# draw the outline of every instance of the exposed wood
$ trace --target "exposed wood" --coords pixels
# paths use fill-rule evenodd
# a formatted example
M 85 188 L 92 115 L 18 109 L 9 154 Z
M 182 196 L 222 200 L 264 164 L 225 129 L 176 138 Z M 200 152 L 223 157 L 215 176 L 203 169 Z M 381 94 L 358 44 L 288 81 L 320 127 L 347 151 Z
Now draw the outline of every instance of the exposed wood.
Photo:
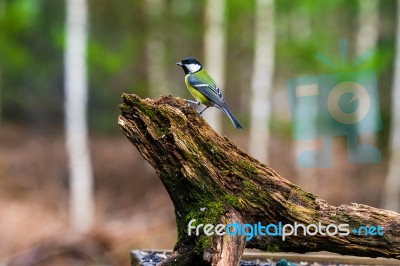
M 208 224 L 230 223 L 235 220 L 242 224 L 255 224 L 259 222 L 265 225 L 282 223 L 287 224 L 301 223 L 305 225 L 321 223 L 326 226 L 330 224 L 348 224 L 350 229 L 366 226 L 381 226 L 384 231 L 382 236 L 362 236 L 352 233 L 348 235 L 325 235 L 305 236 L 301 233 L 296 236 L 289 236 L 283 242 L 280 236 L 256 236 L 244 244 L 248 248 L 256 248 L 266 251 L 303 253 L 322 250 L 357 256 L 400 258 L 400 214 L 394 212 L 354 203 L 348 205 L 332 206 L 277 174 L 274 170 L 256 160 L 237 147 L 229 139 L 218 134 L 189 106 L 181 99 L 170 96 L 161 98 L 157 101 L 150 99 L 141 99 L 135 95 L 124 94 L 122 98 L 123 102 L 120 106 L 122 113 L 118 121 L 123 133 L 137 148 L 141 154 L 155 169 L 168 192 L 174 205 L 177 224 L 178 238 L 173 255 L 162 265 L 222 265 L 228 261 L 237 266 L 243 250 L 243 239 L 227 236 L 188 235 L 188 222 L 196 218 L 197 223 Z

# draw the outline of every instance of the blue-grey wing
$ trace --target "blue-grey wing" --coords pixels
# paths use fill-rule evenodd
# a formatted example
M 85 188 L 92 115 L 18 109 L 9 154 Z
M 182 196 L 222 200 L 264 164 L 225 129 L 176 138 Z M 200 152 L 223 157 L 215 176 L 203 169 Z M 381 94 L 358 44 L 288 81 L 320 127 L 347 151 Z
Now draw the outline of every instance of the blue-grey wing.
M 205 83 L 192 75 L 188 77 L 188 81 L 192 87 L 196 89 L 204 95 L 214 104 L 220 107 L 225 106 L 225 102 L 219 87 L 214 83 Z

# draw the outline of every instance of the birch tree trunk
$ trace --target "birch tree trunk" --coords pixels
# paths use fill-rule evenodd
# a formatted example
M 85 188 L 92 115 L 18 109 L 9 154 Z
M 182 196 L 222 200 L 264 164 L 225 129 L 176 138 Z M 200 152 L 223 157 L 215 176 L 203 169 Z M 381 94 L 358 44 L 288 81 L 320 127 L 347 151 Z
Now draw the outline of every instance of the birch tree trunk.
M 3 117 L 2 111 L 3 107 L 2 106 L 2 100 L 3 102 L 2 97 L 2 70 L 0 65 L 0 126 L 1 128 L 2 120 L 2 115 Z
M 312 33 L 311 28 L 311 15 L 313 15 L 309 12 L 305 12 L 304 7 L 301 6 L 304 5 L 310 5 L 310 2 L 297 2 L 295 6 L 293 6 L 290 15 L 290 34 L 293 39 L 297 42 L 304 42 L 308 41 Z M 311 8 L 307 7 L 307 11 Z
M 392 96 L 391 129 L 389 145 L 389 154 L 390 154 L 388 175 L 384 186 L 383 203 L 384 208 L 392 210 L 400 210 L 400 106 L 398 102 L 400 98 L 400 0 L 397 0 L 397 18 L 396 41 L 395 68 L 394 66 Z
M 270 137 L 269 121 L 271 110 L 271 97 L 273 80 L 274 66 L 274 47 L 275 43 L 274 22 L 274 4 L 273 0 L 257 0 L 256 4 L 255 49 L 251 90 L 251 117 L 250 136 L 249 153 L 262 162 L 268 163 L 268 145 Z
M 70 211 L 72 227 L 79 232 L 85 232 L 90 228 L 93 218 L 93 183 L 92 170 L 87 133 L 87 125 L 86 116 L 88 87 L 87 82 L 86 50 L 87 34 L 87 4 L 85 0 L 67 0 L 66 30 L 65 71 L 65 123 L 66 145 L 69 163 L 70 181 Z
M 217 1 L 213 0 L 206 0 L 205 21 L 204 49 L 205 57 L 204 64 L 207 71 L 213 78 L 220 87 L 222 94 L 224 90 L 225 80 L 225 36 L 226 36 L 225 32 L 226 20 L 225 22 L 226 0 L 221 0 Z M 214 110 L 204 112 L 204 116 L 215 131 L 222 132 L 221 118 L 222 120 L 222 112 Z
M 302 165 L 300 162 L 300 155 L 306 151 L 318 151 L 318 140 L 314 140 L 296 140 L 293 145 L 294 149 L 295 158 L 297 161 L 296 166 L 296 178 L 298 185 L 314 193 L 318 191 L 319 182 L 318 175 L 318 168 L 319 166 L 318 157 L 313 158 L 315 160 L 309 163 L 313 165 Z M 301 3 L 298 2 L 296 6 L 292 8 L 291 17 L 291 37 L 294 43 L 303 43 L 308 41 L 312 33 L 311 24 L 311 14 L 305 11 L 305 9 L 301 7 Z M 297 113 L 300 114 L 303 108 L 307 108 L 307 112 L 310 120 L 315 122 L 308 125 L 310 133 L 311 131 L 317 132 L 317 127 L 319 103 L 317 98 L 313 97 L 308 100 L 313 103 L 307 106 L 301 105 L 302 104 L 296 105 Z
M 379 23 L 378 14 L 378 10 L 379 4 L 378 0 L 371 0 L 367 1 L 359 0 L 358 30 L 356 40 L 356 55 L 360 56 L 369 50 L 375 50 L 378 40 L 378 21 Z M 371 133 L 360 135 L 360 142 L 371 145 L 374 145 L 376 141 L 376 132 L 371 132 Z
M 145 9 L 146 17 L 148 20 L 147 43 L 146 48 L 146 56 L 147 74 L 150 92 L 151 97 L 158 97 L 164 94 L 166 94 L 168 86 L 168 81 L 167 72 L 165 64 L 166 51 L 165 46 L 165 30 L 163 26 L 166 22 L 163 20 L 166 7 L 166 1 L 162 0 L 145 0 Z
M 378 6 L 379 2 L 376 0 L 370 0 L 366 1 L 360 0 L 359 1 L 358 30 L 356 40 L 356 54 L 360 55 L 364 52 L 369 49 L 375 49 L 378 39 Z
M 2 103 L 2 69 L 0 64 L 0 125 L 1 127 L 2 117 L 2 112 L 3 108 Z M 7 3 L 6 1 L 0 1 L 0 17 L 1 19 L 4 15 L 6 11 Z

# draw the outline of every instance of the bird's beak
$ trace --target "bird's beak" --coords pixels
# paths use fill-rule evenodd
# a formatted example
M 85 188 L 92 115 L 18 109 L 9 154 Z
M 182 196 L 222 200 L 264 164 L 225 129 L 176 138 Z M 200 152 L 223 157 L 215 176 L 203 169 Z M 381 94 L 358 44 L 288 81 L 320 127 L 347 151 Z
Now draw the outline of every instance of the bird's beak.
M 183 65 L 182 62 L 177 62 L 176 65 L 182 66 Z

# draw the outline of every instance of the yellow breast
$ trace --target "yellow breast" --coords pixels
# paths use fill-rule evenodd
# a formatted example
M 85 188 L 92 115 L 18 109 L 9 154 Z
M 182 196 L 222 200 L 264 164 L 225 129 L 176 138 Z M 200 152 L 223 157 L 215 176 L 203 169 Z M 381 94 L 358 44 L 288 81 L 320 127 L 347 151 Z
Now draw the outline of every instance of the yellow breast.
M 188 81 L 188 78 L 190 74 L 189 74 L 185 76 L 185 83 L 189 91 L 195 99 L 199 101 L 203 104 L 207 106 L 210 106 L 211 104 L 209 100 L 209 99 L 196 89 L 193 87 L 191 85 Z

